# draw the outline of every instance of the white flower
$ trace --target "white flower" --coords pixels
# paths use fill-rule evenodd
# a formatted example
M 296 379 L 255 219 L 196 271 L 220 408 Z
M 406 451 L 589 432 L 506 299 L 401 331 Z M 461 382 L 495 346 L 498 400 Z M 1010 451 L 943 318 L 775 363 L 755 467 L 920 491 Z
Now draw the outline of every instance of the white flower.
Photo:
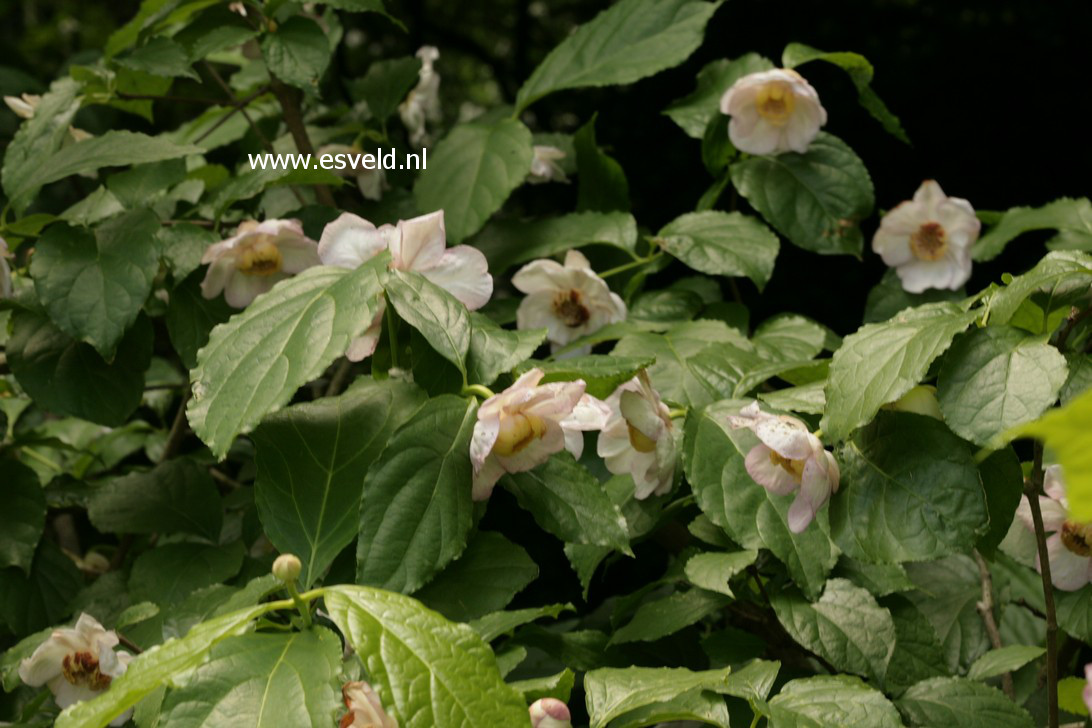
M 227 303 L 236 308 L 244 308 L 259 295 L 268 291 L 279 281 L 320 263 L 315 242 L 306 237 L 298 220 L 271 219 L 260 223 L 252 220 L 240 223 L 233 237 L 209 246 L 200 262 L 210 265 L 201 286 L 203 297 L 211 299 L 223 292 Z
M 535 701 L 529 708 L 532 728 L 572 728 L 571 721 L 571 714 L 566 704 L 559 699 L 547 697 Z
M 840 472 L 834 456 L 825 450 L 820 440 L 810 432 L 803 422 L 793 417 L 773 415 L 761 411 L 757 402 L 753 402 L 742 409 L 739 416 L 731 416 L 728 421 L 733 429 L 750 428 L 760 440 L 745 457 L 745 467 L 749 475 L 769 492 L 779 495 L 797 494 L 788 512 L 788 526 L 793 533 L 802 533 L 812 521 L 819 510 L 839 487 Z
M 4 96 L 4 102 L 16 115 L 23 119 L 29 119 L 33 117 L 35 111 L 41 100 L 41 96 L 32 94 L 24 93 L 20 97 L 10 96 Z
M 422 46 L 415 55 L 422 61 L 418 82 L 399 106 L 400 116 L 409 133 L 410 143 L 417 148 L 422 147 L 428 140 L 426 122 L 436 123 L 442 120 L 442 111 L 439 98 L 440 75 L 435 71 L 433 64 L 439 57 L 439 50 L 432 46 Z
M 504 473 L 525 472 L 543 463 L 553 454 L 566 449 L 579 459 L 583 449 L 583 431 L 601 430 L 611 412 L 605 403 L 586 394 L 583 380 L 538 385 L 545 373 L 537 367 L 526 372 L 509 388 L 487 399 L 479 408 L 470 447 L 474 473 L 472 494 L 474 500 L 483 500 L 489 497 L 496 482 Z
M 723 113 L 731 116 L 728 132 L 731 141 L 740 151 L 757 155 L 778 154 L 789 151 L 804 153 L 827 120 L 827 115 L 814 88 L 793 69 L 774 69 L 744 76 L 735 82 L 722 97 L 720 107 Z
M 607 469 L 614 474 L 631 474 L 636 485 L 635 498 L 639 500 L 668 492 L 673 484 L 677 455 L 677 445 L 674 428 L 669 411 L 653 388 L 646 372 L 642 370 L 638 376 L 618 387 L 605 401 L 612 411 L 598 438 L 597 454 L 604 459 Z
M 912 200 L 900 203 L 883 217 L 872 243 L 872 250 L 881 256 L 885 264 L 895 268 L 905 290 L 912 293 L 919 293 L 929 288 L 957 290 L 967 281 L 971 273 L 971 246 L 977 240 L 981 226 L 970 203 L 964 199 L 947 197 L 935 181 L 927 180 L 919 187 Z
M 12 294 L 12 287 L 11 270 L 7 259 L 11 256 L 6 241 L 0 236 L 0 298 L 9 298 Z
M 316 153 L 319 158 L 325 155 L 344 155 L 348 165 L 343 169 L 330 169 L 336 175 L 347 178 L 354 177 L 359 190 L 366 199 L 377 201 L 381 200 L 383 193 L 388 187 L 385 171 L 377 164 L 371 169 L 365 168 L 359 157 L 364 153 L 360 147 L 341 144 L 330 144 L 322 147 Z M 361 162 L 357 167 L 350 166 L 355 162 Z
M 378 696 L 374 690 L 367 682 L 358 681 L 346 683 L 342 689 L 344 702 L 349 712 L 339 721 L 339 728 L 398 728 L 398 722 L 386 713 Z
M 534 184 L 545 183 L 555 181 L 567 183 L 568 179 L 558 162 L 566 156 L 565 152 L 556 147 L 547 145 L 536 145 L 532 148 L 534 154 L 528 179 L 529 183 Z
M 523 266 L 511 279 L 514 287 L 526 294 L 517 311 L 517 329 L 547 328 L 549 341 L 557 348 L 598 330 L 608 324 L 624 320 L 627 312 L 625 304 L 619 296 L 611 292 L 606 282 L 592 270 L 587 259 L 577 250 L 569 250 L 563 266 L 552 260 L 540 259 Z
M 447 249 L 443 210 L 399 222 L 396 226 L 386 224 L 379 227 L 364 219 L 350 213 L 344 213 L 324 228 L 318 247 L 318 254 L 323 264 L 353 269 L 385 250 L 391 250 L 391 268 L 419 273 L 451 294 L 471 310 L 476 310 L 486 304 L 492 294 L 493 282 L 485 255 L 476 249 L 464 244 Z M 368 330 L 351 344 L 347 355 L 350 360 L 359 361 L 373 353 L 379 339 L 386 302 L 382 302 Z
M 1046 540 L 1047 551 L 1051 574 L 1051 580 L 1055 588 L 1065 591 L 1076 591 L 1092 580 L 1092 523 L 1078 523 L 1068 519 L 1068 504 L 1063 474 L 1060 465 L 1051 465 L 1045 469 L 1044 486 L 1045 496 L 1038 496 L 1044 529 L 1048 533 L 1053 533 Z M 1015 514 L 1028 529 L 1035 531 L 1029 503 L 1025 497 L 1018 506 Z M 1041 571 L 1041 564 L 1036 551 L 1036 568 Z
M 33 687 L 47 685 L 52 692 L 58 706 L 63 709 L 78 702 L 91 699 L 109 687 L 113 679 L 125 673 L 132 656 L 127 653 L 113 651 L 120 641 L 114 631 L 106 631 L 98 621 L 86 614 L 81 614 L 74 628 L 55 629 L 50 637 L 38 647 L 32 655 L 20 663 L 18 672 L 22 682 Z M 118 727 L 128 720 L 130 711 L 110 724 Z

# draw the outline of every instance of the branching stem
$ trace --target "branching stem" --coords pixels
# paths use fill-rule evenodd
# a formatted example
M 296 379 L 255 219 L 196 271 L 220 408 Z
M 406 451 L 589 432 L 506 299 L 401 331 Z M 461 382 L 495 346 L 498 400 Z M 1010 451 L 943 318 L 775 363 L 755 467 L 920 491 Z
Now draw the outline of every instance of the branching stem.
M 1046 617 L 1048 728 L 1058 728 L 1059 724 L 1058 691 L 1058 670 L 1057 657 L 1058 653 L 1056 609 L 1044 525 L 1039 500 L 1039 495 L 1043 483 L 1042 444 L 1036 440 L 1034 447 L 1034 458 L 1031 476 L 1025 483 L 1025 496 L 1029 503 L 1037 545 L 1044 595 Z
M 981 553 L 976 549 L 973 554 L 978 566 L 981 580 L 982 599 L 976 604 L 976 608 L 984 622 L 992 647 L 997 650 L 1003 646 L 999 630 L 994 614 L 993 586 L 991 574 L 987 563 Z M 1006 695 L 1011 699 L 1015 699 L 1015 691 L 1011 673 L 1007 671 L 1001 675 L 1002 687 Z

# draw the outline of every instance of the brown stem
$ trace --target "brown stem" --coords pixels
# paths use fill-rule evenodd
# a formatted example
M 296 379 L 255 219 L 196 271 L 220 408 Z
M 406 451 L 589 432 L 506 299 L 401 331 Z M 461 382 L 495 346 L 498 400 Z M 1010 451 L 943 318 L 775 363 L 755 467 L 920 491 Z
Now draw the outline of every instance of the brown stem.
M 115 630 L 115 634 L 117 635 L 119 643 L 135 654 L 140 654 L 144 651 L 124 635 L 121 633 Z
M 119 91 L 115 93 L 119 99 L 126 100 L 140 100 L 163 101 L 182 103 L 188 103 L 207 106 L 219 105 L 219 102 L 203 99 L 190 97 L 171 95 L 133 94 Z
M 981 580 L 982 598 L 976 605 L 977 610 L 984 622 L 992 647 L 997 650 L 1003 646 L 998 626 L 993 612 L 994 604 L 992 579 L 987 562 L 976 548 L 973 553 L 978 566 Z M 1014 685 L 1011 673 L 1007 671 L 1001 675 L 1002 687 L 1006 695 L 1011 699 L 1015 699 Z
M 315 151 L 307 132 L 303 118 L 300 103 L 302 92 L 295 88 L 287 85 L 275 76 L 271 76 L 271 88 L 281 106 L 285 122 L 294 141 L 298 152 L 302 154 L 314 155 Z M 321 204 L 332 207 L 336 206 L 331 190 L 326 185 L 314 185 L 315 193 L 318 200 Z
M 226 104 L 232 107 L 231 111 L 219 119 L 207 130 L 194 140 L 195 145 L 199 143 L 209 136 L 232 117 L 236 113 L 241 112 L 255 131 L 256 135 L 271 149 L 271 146 L 254 124 L 244 108 L 261 96 L 269 92 L 268 87 L 262 87 L 246 97 L 238 101 L 234 100 L 234 96 L 225 83 L 224 87 L 232 98 L 230 102 Z M 212 69 L 212 74 L 222 82 L 222 78 Z
M 1065 353 L 1065 346 L 1069 336 L 1073 329 L 1084 319 L 1092 314 L 1092 305 L 1082 311 L 1073 306 L 1066 320 L 1067 322 L 1065 327 L 1060 333 L 1056 342 L 1056 348 L 1063 353 Z
M 170 430 L 164 449 L 159 460 L 160 464 L 165 462 L 176 455 L 185 437 L 188 427 L 186 416 L 186 409 L 192 393 L 188 388 L 183 395 Z
M 1046 536 L 1039 501 L 1039 494 L 1043 485 L 1042 444 L 1036 440 L 1034 447 L 1034 456 L 1031 476 L 1025 483 L 1025 496 L 1028 500 L 1033 522 L 1038 551 L 1046 612 L 1047 676 L 1048 722 L 1049 728 L 1058 728 L 1059 724 L 1058 693 L 1057 694 L 1058 676 L 1057 654 L 1058 656 L 1056 610 L 1046 540 Z
M 351 372 L 353 362 L 346 358 L 342 358 L 329 383 L 325 392 L 324 396 L 328 397 L 337 395 L 343 390 Z

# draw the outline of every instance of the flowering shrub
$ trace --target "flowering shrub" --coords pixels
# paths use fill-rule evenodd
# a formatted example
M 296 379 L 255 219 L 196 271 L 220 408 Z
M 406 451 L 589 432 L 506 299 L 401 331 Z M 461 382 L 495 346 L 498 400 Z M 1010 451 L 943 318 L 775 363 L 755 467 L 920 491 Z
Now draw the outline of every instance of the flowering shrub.
M 1092 507 L 1092 216 L 1087 198 L 988 213 L 920 178 L 877 198 L 867 168 L 848 143 L 821 128 L 842 113 L 807 76 L 820 63 L 845 71 L 877 133 L 907 142 L 901 122 L 870 87 L 873 69 L 861 55 L 788 44 L 778 64 L 754 54 L 711 62 L 666 113 L 713 180 L 702 198 L 658 230 L 630 214 L 624 170 L 597 140 L 593 117 L 571 135 L 535 115 L 536 103 L 555 92 L 629 84 L 685 62 L 720 4 L 701 0 L 622 0 L 575 30 L 531 72 L 508 106 L 444 109 L 444 47 L 375 61 L 339 106 L 327 94 L 348 14 L 394 23 L 379 0 L 144 3 L 93 63 L 72 66 L 44 92 L 6 99 L 20 126 L 4 151 L 0 231 L 0 647 L 0 720 L 25 725 L 437 727 L 723 725 L 1012 728 L 1084 720 L 1092 703 Z M 873 285 L 858 328 L 843 338 L 818 320 L 789 310 L 752 325 L 738 290 L 770 282 L 783 244 L 846 261 L 876 255 L 892 269 Z M 147 131 L 155 107 L 185 102 L 167 92 L 185 78 L 216 94 L 179 127 L 156 134 L 120 129 L 94 135 L 74 125 L 90 110 L 108 108 Z M 968 290 L 974 264 L 996 258 L 1026 231 L 1056 230 L 1039 262 Z M 257 167 L 241 158 L 253 152 L 316 154 L 308 168 Z M 374 168 L 386 151 L 423 168 Z M 356 160 L 338 169 L 318 163 L 329 154 Z

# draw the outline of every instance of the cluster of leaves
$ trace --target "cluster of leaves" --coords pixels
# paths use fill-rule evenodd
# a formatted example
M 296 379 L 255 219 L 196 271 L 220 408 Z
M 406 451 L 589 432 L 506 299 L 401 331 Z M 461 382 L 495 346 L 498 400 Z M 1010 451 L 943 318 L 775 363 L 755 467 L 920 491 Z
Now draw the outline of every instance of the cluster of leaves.
M 1092 521 L 1091 363 L 1092 209 L 1084 198 L 992 215 L 973 255 L 989 260 L 1027 230 L 1058 230 L 1039 264 L 977 292 L 906 293 L 890 273 L 871 290 L 860 330 L 842 339 L 819 322 L 789 311 L 752 326 L 746 308 L 723 295 L 747 278 L 760 290 L 772 278 L 781 240 L 817 254 L 861 257 L 876 194 L 864 164 L 845 141 L 822 132 L 805 153 L 749 157 L 732 147 L 718 99 L 739 77 L 775 66 L 755 53 L 711 63 L 698 74 L 695 90 L 663 111 L 694 144 L 712 183 L 692 209 L 655 232 L 629 214 L 625 171 L 597 142 L 594 116 L 571 136 L 527 127 L 525 110 L 554 91 L 631 83 L 684 62 L 720 4 L 703 0 L 623 0 L 574 32 L 540 63 L 508 105 L 448 128 L 428 154 L 427 170 L 395 173 L 381 202 L 368 202 L 326 170 L 265 170 L 221 163 L 255 140 L 278 152 L 347 139 L 409 151 L 394 118 L 422 66 L 415 57 L 383 59 L 350 83 L 356 106 L 325 106 L 321 81 L 342 38 L 340 13 L 386 14 L 380 0 L 243 3 L 245 15 L 207 0 L 145 0 L 137 16 L 109 39 L 101 58 L 56 80 L 5 150 L 1 234 L 15 254 L 15 297 L 3 301 L 0 382 L 0 637 L 8 648 L 0 659 L 0 717 L 28 725 L 103 726 L 132 707 L 135 725 L 335 725 L 342 682 L 367 678 L 401 726 L 528 725 L 527 703 L 547 695 L 566 701 L 591 727 L 627 728 L 683 719 L 721 726 L 765 718 L 772 726 L 1030 726 L 1054 709 L 1053 667 L 1076 676 L 1092 641 L 1092 587 L 1045 593 L 1013 513 L 1042 482 L 1043 449 L 1010 441 L 1033 435 L 1066 470 L 1073 518 Z M 471 494 L 470 441 L 482 390 L 503 388 L 533 365 L 554 381 L 582 380 L 600 398 L 644 369 L 686 433 L 672 492 L 638 501 L 630 475 L 611 475 L 590 446 L 579 461 L 564 453 L 499 483 L 538 528 L 507 532 Z M 242 312 L 201 296 L 202 255 L 223 229 L 250 217 L 297 217 L 313 239 L 339 212 L 330 201 L 380 224 L 443 209 L 449 244 L 468 243 L 485 253 L 497 292 L 476 314 L 419 275 L 388 270 L 386 255 L 353 270 L 319 266 L 279 283 Z M 519 264 L 582 247 L 628 304 L 628 317 L 569 345 L 596 353 L 557 359 L 545 350 L 542 331 L 513 330 L 518 300 L 506 276 Z M 794 534 L 785 523 L 790 501 L 753 482 L 743 463 L 756 438 L 726 420 L 756 398 L 770 411 L 790 412 L 821 428 L 842 469 L 841 487 L 808 530 Z M 43 692 L 20 684 L 18 667 L 56 627 L 84 611 L 143 650 L 106 692 L 58 714 Z M 199 67 L 220 99 L 179 128 L 153 135 L 121 130 L 71 142 L 77 116 L 103 105 L 150 120 L 176 79 L 198 78 Z M 530 173 L 536 142 L 568 150 L 577 209 L 527 220 L 510 198 Z M 897 140 L 905 131 L 871 88 L 872 66 L 860 55 L 788 45 L 780 64 L 831 63 L 845 70 L 864 108 Z M 301 630 L 269 569 L 277 551 L 299 555 L 304 596 L 319 617 Z M 387 297 L 389 333 L 370 360 L 352 365 L 342 356 Z M 890 408 L 917 384 L 935 382 L 940 418 Z M 52 204 L 75 175 L 96 180 L 96 189 L 65 207 Z M 1082 716 L 1081 679 L 1061 680 L 1061 708 Z M 1065 645 L 1047 650 L 1047 623 L 1056 620 Z

